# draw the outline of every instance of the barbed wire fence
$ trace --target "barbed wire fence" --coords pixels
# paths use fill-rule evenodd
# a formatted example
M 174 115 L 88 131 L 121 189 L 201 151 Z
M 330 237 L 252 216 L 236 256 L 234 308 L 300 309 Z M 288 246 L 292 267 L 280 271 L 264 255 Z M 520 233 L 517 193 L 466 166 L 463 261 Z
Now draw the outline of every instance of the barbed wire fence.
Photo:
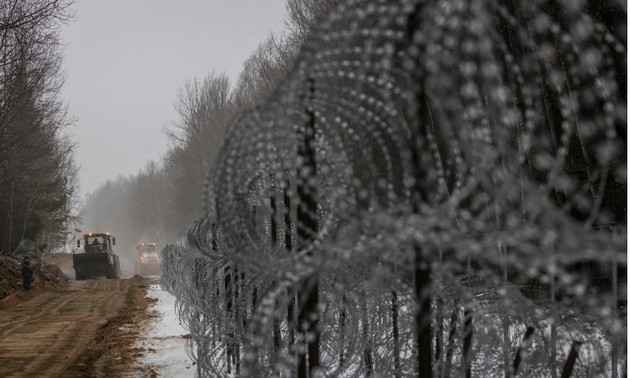
M 271 99 L 234 127 L 223 147 L 209 182 L 206 216 L 196 222 L 177 243 L 164 249 L 162 285 L 177 297 L 178 316 L 191 332 L 189 347 L 200 376 L 376 376 L 399 377 L 625 376 L 627 362 L 626 339 L 626 66 L 625 3 L 560 1 L 379 1 L 343 2 L 324 20 L 305 47 L 293 71 Z

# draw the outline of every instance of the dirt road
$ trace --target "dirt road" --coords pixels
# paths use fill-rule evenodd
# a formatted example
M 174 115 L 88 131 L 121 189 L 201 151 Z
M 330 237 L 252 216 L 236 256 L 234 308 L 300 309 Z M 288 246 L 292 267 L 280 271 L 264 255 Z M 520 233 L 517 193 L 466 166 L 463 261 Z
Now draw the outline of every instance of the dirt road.
M 23 302 L 0 307 L 0 377 L 33 377 L 38 376 L 55 377 L 134 376 L 151 375 L 151 372 L 140 372 L 134 362 L 143 350 L 133 349 L 133 342 L 149 314 L 146 310 L 151 301 L 145 297 L 148 280 L 137 277 L 132 279 L 72 281 L 68 289 L 43 292 Z

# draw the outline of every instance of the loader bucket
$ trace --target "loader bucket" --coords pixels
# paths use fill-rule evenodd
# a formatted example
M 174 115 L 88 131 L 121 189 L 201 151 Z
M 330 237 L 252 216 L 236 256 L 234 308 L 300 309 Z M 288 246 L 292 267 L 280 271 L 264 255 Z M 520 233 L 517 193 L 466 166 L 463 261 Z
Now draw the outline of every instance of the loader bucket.
M 82 253 L 73 255 L 73 264 L 77 280 L 82 280 L 102 276 L 108 277 L 111 276 L 114 263 L 112 255 L 105 253 Z

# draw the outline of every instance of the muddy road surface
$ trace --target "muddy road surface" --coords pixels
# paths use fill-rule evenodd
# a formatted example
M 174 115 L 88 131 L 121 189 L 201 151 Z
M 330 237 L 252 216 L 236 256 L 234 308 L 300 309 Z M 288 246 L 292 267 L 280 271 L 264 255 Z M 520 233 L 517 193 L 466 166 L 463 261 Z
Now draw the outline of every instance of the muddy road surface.
M 149 280 L 137 276 L 131 279 L 71 281 L 67 289 L 43 292 L 31 298 L 15 303 L 0 305 L 0 377 L 75 377 L 142 376 L 141 367 L 136 366 L 136 358 L 142 353 L 133 346 L 134 341 L 150 314 L 146 311 L 151 301 L 145 297 Z

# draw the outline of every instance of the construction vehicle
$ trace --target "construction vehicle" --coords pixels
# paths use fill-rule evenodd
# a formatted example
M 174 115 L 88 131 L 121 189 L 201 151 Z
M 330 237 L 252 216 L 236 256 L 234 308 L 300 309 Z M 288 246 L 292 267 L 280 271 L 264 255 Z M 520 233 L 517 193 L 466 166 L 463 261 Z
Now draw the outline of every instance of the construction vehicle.
M 103 276 L 109 279 L 116 279 L 120 278 L 120 262 L 119 257 L 112 249 L 116 242 L 109 232 L 103 233 L 95 233 L 91 232 L 83 235 L 83 252 L 76 253 L 81 249 L 81 238 L 77 242 L 77 250 L 74 251 L 72 261 L 76 279 L 81 280 Z
M 158 247 L 157 243 L 149 242 L 137 243 L 136 250 L 137 254 L 134 263 L 134 273 L 141 276 L 160 275 L 161 273 L 161 259 L 158 253 Z

